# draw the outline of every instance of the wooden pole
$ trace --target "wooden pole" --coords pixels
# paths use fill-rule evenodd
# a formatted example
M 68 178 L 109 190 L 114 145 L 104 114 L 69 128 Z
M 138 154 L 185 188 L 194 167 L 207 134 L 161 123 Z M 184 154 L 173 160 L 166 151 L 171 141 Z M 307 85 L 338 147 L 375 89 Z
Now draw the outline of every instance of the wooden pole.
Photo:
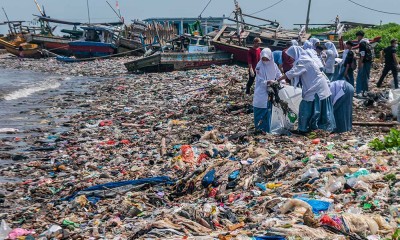
M 87 0 L 87 10 L 88 16 L 89 26 L 91 24 L 90 15 L 89 2 L 89 0 Z
M 311 4 L 311 0 L 309 0 L 308 8 L 307 13 L 306 24 L 305 29 L 307 33 L 308 29 L 310 18 L 309 19 L 310 14 Z
M 353 125 L 356 126 L 369 126 L 386 127 L 390 127 L 399 125 L 399 123 L 395 122 L 353 122 Z

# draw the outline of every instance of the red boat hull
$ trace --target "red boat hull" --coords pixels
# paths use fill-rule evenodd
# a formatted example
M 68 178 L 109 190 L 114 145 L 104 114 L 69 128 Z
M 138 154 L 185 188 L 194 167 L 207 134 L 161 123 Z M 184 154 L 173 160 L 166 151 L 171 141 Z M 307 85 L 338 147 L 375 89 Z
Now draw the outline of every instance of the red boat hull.
M 240 62 L 247 63 L 247 53 L 249 49 L 244 47 L 236 46 L 222 43 L 218 42 L 213 42 L 213 44 L 218 50 L 226 52 L 233 54 L 233 60 L 236 61 Z

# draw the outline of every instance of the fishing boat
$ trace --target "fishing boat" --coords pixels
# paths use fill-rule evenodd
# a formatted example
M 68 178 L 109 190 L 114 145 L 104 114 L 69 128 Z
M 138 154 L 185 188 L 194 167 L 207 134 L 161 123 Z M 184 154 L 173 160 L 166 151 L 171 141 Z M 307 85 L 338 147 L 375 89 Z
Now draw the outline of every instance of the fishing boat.
M 140 71 L 147 72 L 164 72 L 195 69 L 201 68 L 205 68 L 209 67 L 213 65 L 221 65 L 230 63 L 232 61 L 230 53 L 222 52 L 188 53 L 166 52 L 159 52 L 159 53 L 146 57 L 129 62 L 124 64 L 129 72 L 136 72 Z
M 143 39 L 148 25 L 144 22 L 136 20 L 133 20 L 131 24 L 129 26 L 125 26 L 125 28 L 123 34 L 119 39 L 119 44 L 120 48 L 124 48 L 130 50 L 136 50 L 137 54 L 142 54 L 146 51 L 143 47 Z
M 0 37 L 0 45 L 4 47 L 7 51 L 7 52 L 16 56 L 27 58 L 40 58 L 41 56 L 40 48 L 37 44 L 33 44 L 27 43 L 23 33 L 22 26 L 23 21 L 8 21 L 4 23 L 9 25 L 9 34 L 4 37 Z
M 205 68 L 215 65 L 220 65 L 227 64 L 232 62 L 232 54 L 225 52 L 215 51 L 214 47 L 210 45 L 189 44 L 194 36 L 183 35 L 181 36 L 166 42 L 159 51 L 149 52 L 153 50 L 149 48 L 144 57 L 130 62 L 124 63 L 129 72 L 164 72 Z
M 0 40 L 0 45 L 4 47 L 7 51 L 9 53 L 13 54 L 13 55 L 25 58 L 40 58 L 41 56 L 40 49 L 38 45 L 37 44 L 33 44 L 27 43 L 25 42 L 27 41 L 22 38 L 18 37 L 12 40 L 10 40 L 6 37 L 1 37 Z
M 117 53 L 117 43 L 118 37 L 115 35 L 113 30 L 103 26 L 84 26 L 86 27 L 81 27 L 84 31 L 84 39 L 80 41 L 73 41 L 68 43 L 69 49 L 76 58 L 84 58 L 103 57 L 112 55 Z
M 53 32 L 55 30 L 50 25 L 50 23 L 56 23 L 66 25 L 73 25 L 73 31 L 77 31 L 77 27 L 83 23 L 77 22 L 72 22 L 51 18 L 44 13 L 38 5 L 39 12 L 40 10 L 41 15 L 35 15 L 40 23 L 40 30 L 39 34 L 34 31 L 29 33 L 25 35 L 26 40 L 30 43 L 38 44 L 42 49 L 46 49 L 50 52 L 67 56 L 71 55 L 69 48 L 69 42 L 70 42 L 75 40 L 79 38 L 75 35 L 70 34 L 62 37 L 58 36 L 55 36 Z M 82 35 L 84 31 L 80 31 Z M 65 31 L 63 29 L 61 32 Z
M 303 29 L 298 32 L 283 30 L 281 27 L 279 22 L 256 17 L 243 13 L 237 1 L 235 1 L 235 18 L 226 18 L 229 20 L 236 23 L 236 26 L 228 25 L 224 25 L 217 34 L 215 34 L 212 43 L 216 49 L 223 51 L 228 52 L 233 54 L 233 59 L 240 62 L 247 63 L 247 52 L 252 45 L 255 38 L 260 38 L 262 42 L 261 48 L 267 47 L 274 51 L 275 50 L 282 50 L 286 48 L 287 43 L 292 40 L 296 40 L 300 42 L 303 42 L 309 38 L 311 34 L 307 34 Z M 261 21 L 261 25 L 250 24 L 245 22 L 245 18 L 249 18 L 254 20 Z

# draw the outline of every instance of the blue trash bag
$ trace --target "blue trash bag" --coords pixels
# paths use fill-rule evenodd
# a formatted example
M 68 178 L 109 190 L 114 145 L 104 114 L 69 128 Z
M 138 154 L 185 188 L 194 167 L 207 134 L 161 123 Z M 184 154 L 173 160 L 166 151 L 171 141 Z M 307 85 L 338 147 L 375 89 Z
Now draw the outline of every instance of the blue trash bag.
M 202 181 L 202 185 L 205 189 L 206 188 L 215 181 L 215 171 L 216 173 L 215 169 L 210 170 L 207 174 L 203 177 Z

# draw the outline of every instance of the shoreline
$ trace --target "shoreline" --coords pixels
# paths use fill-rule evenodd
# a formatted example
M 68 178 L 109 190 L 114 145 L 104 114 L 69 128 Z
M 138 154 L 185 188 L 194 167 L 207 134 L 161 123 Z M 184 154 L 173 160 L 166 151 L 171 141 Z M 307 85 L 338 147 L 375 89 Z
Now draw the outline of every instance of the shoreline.
M 135 75 L 126 74 L 122 58 L 89 63 L 58 64 L 50 60 L 19 61 L 15 59 L 0 62 L 0 68 L 9 67 L 15 69 L 29 68 L 30 70 L 91 77 L 107 77 L 107 80 L 89 84 L 87 92 L 74 95 L 61 95 L 47 100 L 56 108 L 80 107 L 82 111 L 69 115 L 62 112 L 55 114 L 55 119 L 68 116 L 67 131 L 54 135 L 54 130 L 47 129 L 51 134 L 45 133 L 37 141 L 51 140 L 51 148 L 31 152 L 39 159 L 18 163 L 18 168 L 8 167 L 0 169 L 1 174 L 5 176 L 25 177 L 22 183 L 0 183 L 0 187 L 5 195 L 0 216 L 13 228 L 34 229 L 38 235 L 49 229 L 51 225 L 59 225 L 63 229 L 46 235 L 48 237 L 61 235 L 65 238 L 82 239 L 105 237 L 110 238 L 118 236 L 122 239 L 134 238 L 176 236 L 212 236 L 217 238 L 219 234 L 243 235 L 250 236 L 264 230 L 273 228 L 282 235 L 291 235 L 287 229 L 278 227 L 285 223 L 292 223 L 292 229 L 300 231 L 300 227 L 292 222 L 293 217 L 301 219 L 298 215 L 282 214 L 274 210 L 265 213 L 265 203 L 272 201 L 285 202 L 281 197 L 292 199 L 295 193 L 314 193 L 326 202 L 330 199 L 316 190 L 326 185 L 324 178 L 333 177 L 337 179 L 345 173 L 352 173 L 362 168 L 378 174 L 377 179 L 365 182 L 369 186 L 376 182 L 387 188 L 388 183 L 381 179 L 389 173 L 397 174 L 398 159 L 383 152 L 374 152 L 365 145 L 375 137 L 384 136 L 387 129 L 378 127 L 368 128 L 355 126 L 353 132 L 337 136 L 316 132 L 322 143 L 315 145 L 307 137 L 291 136 L 254 135 L 251 131 L 252 115 L 244 113 L 249 99 L 243 98 L 243 88 L 246 80 L 246 69 L 233 65 L 192 71 Z M 78 191 L 94 185 L 144 178 L 166 176 L 174 180 L 186 179 L 182 186 L 189 187 L 188 183 L 193 182 L 193 192 L 186 192 L 169 185 L 158 185 L 146 184 L 136 188 L 109 190 L 106 197 L 89 198 L 82 195 L 69 202 L 59 200 Z M 339 215 L 351 208 L 359 209 L 362 215 L 369 216 L 373 213 L 393 219 L 388 213 L 390 201 L 380 199 L 382 205 L 375 207 L 376 211 L 362 210 L 356 200 L 343 207 L 344 198 L 352 198 L 351 194 L 339 192 L 332 197 L 334 201 L 333 212 Z M 388 108 L 378 107 L 365 107 L 357 102 L 354 110 L 355 120 L 371 120 L 383 112 L 388 114 Z M 216 196 L 212 196 L 201 184 L 202 177 L 214 167 L 221 182 Z M 295 181 L 309 168 L 323 168 L 327 171 L 320 173 L 321 177 L 309 186 L 294 186 Z M 283 183 L 281 187 L 261 191 L 255 184 L 260 181 Z M 232 189 L 227 188 L 228 176 L 238 168 L 241 172 L 236 186 Z M 305 235 L 317 230 L 327 239 L 340 236 L 321 230 L 303 225 Z M 375 166 L 380 163 L 389 169 L 376 172 Z M 182 146 L 189 146 L 193 153 L 182 154 Z M 279 218 L 275 225 L 265 220 Z M 231 217 L 224 217 L 227 210 L 231 212 Z M 378 71 L 374 71 L 372 84 L 375 80 Z M 233 227 L 244 221 L 244 227 Z M 216 218 L 220 227 L 214 227 Z M 370 188 L 375 194 L 378 188 Z M 330 153 L 334 158 L 327 158 Z M 308 162 L 303 161 L 308 156 Z

